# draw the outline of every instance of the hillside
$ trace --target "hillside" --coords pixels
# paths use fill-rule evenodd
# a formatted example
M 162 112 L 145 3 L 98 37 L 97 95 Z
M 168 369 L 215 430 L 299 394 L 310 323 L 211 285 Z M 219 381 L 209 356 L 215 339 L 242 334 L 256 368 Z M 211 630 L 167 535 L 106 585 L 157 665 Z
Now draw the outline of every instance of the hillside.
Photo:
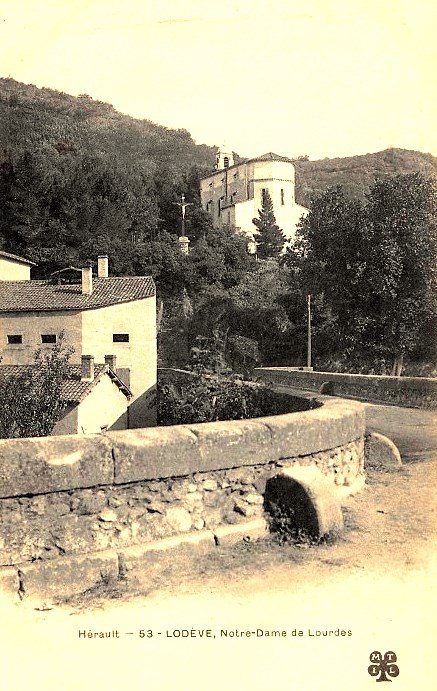
M 110 158 L 129 164 L 133 159 L 152 175 L 163 167 L 178 180 L 194 166 L 206 173 L 213 169 L 216 146 L 196 145 L 189 132 L 183 129 L 170 129 L 144 119 L 136 119 L 115 110 L 112 105 L 95 100 L 89 95 L 73 96 L 51 89 L 22 84 L 10 78 L 0 78 L 0 149 L 6 149 L 15 159 L 26 150 L 30 151 L 50 145 L 60 153 L 73 150 Z M 380 152 L 344 158 L 325 159 L 316 161 L 296 160 L 296 193 L 298 202 L 308 206 L 311 197 L 330 186 L 342 184 L 352 196 L 363 197 L 374 177 L 419 171 L 428 174 L 437 174 L 437 158 L 429 154 L 401 149 L 389 149 Z
M 177 176 L 186 173 L 194 164 L 201 169 L 209 170 L 213 167 L 215 158 L 215 147 L 196 145 L 187 131 L 182 129 L 175 130 L 160 126 L 150 121 L 136 119 L 118 112 L 109 104 L 97 101 L 86 95 L 76 97 L 57 91 L 23 84 L 11 79 L 0 78 L 0 138 L 1 148 L 12 152 L 13 156 L 48 144 L 65 152 L 71 148 L 89 153 L 116 157 L 120 161 L 133 157 L 143 162 L 148 170 L 162 164 L 168 165 Z
M 313 194 L 318 194 L 330 186 L 341 185 L 346 189 L 351 196 L 363 198 L 365 193 L 376 177 L 380 177 L 417 172 L 421 172 L 427 175 L 437 175 L 437 158 L 428 153 L 393 148 L 375 153 L 343 158 L 326 159 L 314 161 L 299 160 L 295 161 L 296 173 L 296 191 L 297 201 L 304 205 L 308 205 Z

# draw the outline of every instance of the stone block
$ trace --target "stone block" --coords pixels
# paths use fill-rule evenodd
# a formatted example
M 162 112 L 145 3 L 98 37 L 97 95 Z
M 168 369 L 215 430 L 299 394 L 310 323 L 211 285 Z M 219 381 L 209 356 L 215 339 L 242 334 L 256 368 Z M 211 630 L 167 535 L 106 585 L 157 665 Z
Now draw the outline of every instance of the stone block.
M 208 529 L 214 529 L 223 522 L 223 513 L 221 509 L 215 508 L 206 508 L 202 514 L 202 518 L 204 519 L 205 523 L 205 527 Z
M 298 534 L 302 531 L 314 538 L 319 538 L 329 534 L 338 534 L 343 528 L 343 518 L 340 505 L 331 484 L 321 472 L 313 466 L 291 468 L 283 471 L 268 481 L 265 494 L 265 508 L 272 517 L 272 526 L 289 531 L 291 535 Z
M 365 467 L 379 467 L 390 468 L 402 466 L 402 461 L 400 453 L 393 441 L 387 437 L 377 432 L 373 432 L 365 436 L 365 450 L 364 454 L 365 462 Z
M 214 536 L 212 532 L 208 530 L 197 530 L 199 531 L 169 537 L 144 544 L 123 548 L 121 554 L 129 572 L 139 566 L 142 570 L 148 565 L 153 566 L 156 562 L 156 560 L 162 558 L 162 553 L 187 549 L 191 551 L 207 551 L 214 546 Z
M 262 539 L 268 534 L 268 526 L 266 521 L 263 517 L 255 520 L 249 521 L 234 525 L 228 525 L 218 526 L 214 531 L 214 535 L 216 544 L 234 544 L 243 540 L 247 541 L 250 540 Z
M 259 419 L 268 425 L 272 439 L 273 455 L 275 459 L 288 459 L 300 456 L 306 456 L 347 444 L 351 441 L 364 436 L 365 426 L 365 407 L 359 403 L 334 399 L 324 404 L 321 408 L 304 412 Z
M 16 567 L 12 566 L 7 566 L 5 567 L 0 567 L 0 595 L 5 595 L 10 596 L 13 600 L 18 602 L 21 599 L 18 592 L 19 588 L 19 579 Z
M 115 483 L 120 484 L 136 481 L 160 478 L 184 476 L 197 471 L 201 467 L 201 457 L 196 436 L 187 428 L 183 426 L 148 428 L 107 433 L 105 436 L 112 446 L 115 469 Z M 149 483 L 149 489 L 153 492 L 155 483 Z M 157 490 L 162 488 L 157 485 Z
M 167 509 L 166 513 L 166 517 L 167 521 L 171 527 L 173 529 L 177 532 L 187 532 L 191 529 L 192 521 L 191 517 L 189 513 L 185 508 L 178 506 L 174 506 Z
M 99 554 L 74 555 L 67 557 L 62 557 L 46 562 L 37 562 L 33 564 L 22 564 L 13 569 L 0 570 L 0 587 L 4 585 L 10 593 L 12 585 L 16 593 L 21 587 L 23 599 L 42 599 L 47 602 L 89 589 L 104 578 L 118 578 L 118 558 L 116 552 L 103 552 Z M 15 571 L 15 579 L 13 579 L 13 571 Z M 20 569 L 20 577 L 17 576 Z M 3 577 L 1 572 L 6 573 Z
M 78 488 L 83 488 L 113 483 L 113 462 L 110 446 L 103 435 L 94 434 L 85 436 L 73 435 L 6 440 L 0 440 L 0 497 L 41 494 Z
M 197 436 L 200 456 L 200 468 L 204 471 L 224 469 L 242 466 L 266 463 L 272 460 L 271 436 L 268 427 L 257 419 L 252 420 L 224 421 L 192 425 L 188 428 Z

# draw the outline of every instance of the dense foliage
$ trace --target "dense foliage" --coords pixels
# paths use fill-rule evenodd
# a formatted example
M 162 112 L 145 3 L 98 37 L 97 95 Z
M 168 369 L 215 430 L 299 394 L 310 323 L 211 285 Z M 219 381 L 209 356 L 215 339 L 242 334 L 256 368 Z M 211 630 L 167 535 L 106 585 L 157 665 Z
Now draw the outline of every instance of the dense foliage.
M 256 262 L 247 255 L 245 239 L 227 228 L 212 231 L 210 217 L 200 208 L 199 179 L 214 166 L 214 148 L 195 144 L 186 130 L 172 130 L 118 113 L 112 106 L 83 95 L 77 98 L 58 92 L 20 84 L 11 79 L 0 79 L 0 248 L 27 257 L 39 264 L 33 278 L 43 277 L 69 264 L 79 266 L 95 262 L 97 254 L 108 253 L 112 275 L 153 275 L 159 294 L 159 357 L 161 365 L 185 365 L 191 361 L 194 347 L 204 351 L 199 335 L 217 350 L 224 370 L 229 367 L 245 375 L 256 364 L 305 364 L 307 294 L 312 294 L 314 365 L 342 360 L 357 369 L 367 362 L 380 363 L 380 371 L 396 360 L 398 372 L 404 355 L 429 360 L 434 357 L 435 287 L 433 278 L 435 211 L 429 174 L 437 170 L 435 158 L 428 154 L 392 149 L 377 154 L 312 162 L 302 155 L 296 162 L 297 200 L 310 206 L 311 212 L 303 223 L 298 241 L 284 262 L 278 254 L 282 240 L 277 231 L 258 247 L 262 261 Z M 189 204 L 184 228 L 190 239 L 190 255 L 182 256 L 176 240 L 181 230 L 180 197 L 183 192 Z M 276 225 L 267 206 L 256 220 L 272 229 Z
M 416 172 L 420 172 L 427 176 L 437 175 L 437 159 L 433 155 L 416 151 L 394 148 L 390 148 L 380 152 L 342 158 L 326 159 L 314 161 L 305 160 L 301 157 L 295 161 L 296 177 L 296 195 L 299 203 L 308 206 L 313 198 L 320 195 L 329 187 L 341 185 L 348 197 L 357 198 L 364 202 L 366 192 L 376 178 L 386 178 L 398 174 L 408 174 Z
M 368 360 L 379 361 L 384 369 L 392 362 L 391 374 L 401 374 L 404 356 L 411 355 L 426 333 L 434 328 L 437 311 L 437 193 L 435 181 L 416 173 L 377 180 L 371 187 L 364 202 L 348 198 L 341 187 L 331 188 L 313 202 L 310 213 L 301 223 L 298 239 L 285 260 L 306 292 L 315 296 L 315 326 L 317 333 L 325 340 L 323 347 L 329 353 L 341 352 L 350 361 Z M 428 358 L 433 359 L 435 349 L 428 352 Z
M 216 421 L 221 420 L 235 420 L 307 410 L 312 405 L 308 401 L 278 394 L 264 387 L 250 385 L 217 377 L 211 377 L 200 375 L 192 375 L 192 379 L 177 383 L 158 383 L 158 425 L 164 425 L 185 424 Z
M 51 433 L 56 423 L 60 418 L 66 405 L 61 396 L 61 389 L 63 381 L 67 376 L 69 360 L 72 351 L 64 347 L 61 333 L 56 345 L 52 347 L 48 353 L 42 353 L 39 349 L 35 354 L 34 365 L 24 368 L 18 376 L 0 376 L 0 438 L 45 436 Z

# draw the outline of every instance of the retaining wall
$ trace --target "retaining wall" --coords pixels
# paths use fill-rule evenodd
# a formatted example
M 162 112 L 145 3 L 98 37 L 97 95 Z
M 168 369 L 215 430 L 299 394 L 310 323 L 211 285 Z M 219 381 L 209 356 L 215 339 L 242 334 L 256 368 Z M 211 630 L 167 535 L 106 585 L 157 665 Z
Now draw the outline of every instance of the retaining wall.
M 320 392 L 331 395 L 350 397 L 369 401 L 416 407 L 437 408 L 437 379 L 433 378 L 380 376 L 376 375 L 347 374 L 307 371 L 284 367 L 272 367 L 254 369 L 254 379 L 266 381 L 281 385 L 285 385 L 298 389 Z
M 127 548 L 150 543 L 169 536 L 215 530 L 220 526 L 247 521 L 263 515 L 263 497 L 266 481 L 281 468 L 298 465 L 315 465 L 328 477 L 339 495 L 349 493 L 363 483 L 365 414 L 362 404 L 331 399 L 315 410 L 241 421 L 221 422 L 110 432 L 103 434 L 7 440 L 0 440 L 0 566 L 22 568 L 25 564 L 64 561 L 67 556 L 81 558 L 108 549 L 119 555 Z

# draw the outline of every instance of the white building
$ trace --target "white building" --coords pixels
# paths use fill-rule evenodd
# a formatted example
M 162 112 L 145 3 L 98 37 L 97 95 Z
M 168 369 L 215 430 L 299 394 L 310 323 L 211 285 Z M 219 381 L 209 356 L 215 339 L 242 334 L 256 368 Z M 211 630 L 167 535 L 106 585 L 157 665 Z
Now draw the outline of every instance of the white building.
M 233 155 L 222 148 L 217 152 L 216 171 L 200 181 L 201 206 L 210 214 L 215 228 L 228 227 L 244 233 L 250 238 L 254 238 L 258 232 L 251 219 L 258 217 L 258 210 L 261 209 L 263 192 L 268 191 L 272 199 L 276 221 L 286 237 L 288 242 L 294 239 L 297 225 L 301 217 L 308 213 L 308 209 L 295 202 L 295 168 L 291 159 L 270 152 L 239 164 L 234 164 Z
M 43 353 L 56 343 L 60 333 L 64 333 L 64 345 L 73 347 L 74 351 L 70 361 L 72 365 L 80 365 L 86 356 L 94 358 L 96 363 L 112 362 L 111 371 L 129 388 L 129 427 L 144 427 L 156 424 L 157 341 L 156 328 L 156 299 L 154 282 L 150 276 L 112 277 L 108 276 L 108 258 L 103 256 L 98 259 L 98 274 L 94 276 L 91 268 L 76 269 L 72 267 L 58 272 L 49 280 L 0 280 L 0 356 L 2 365 L 32 365 L 36 349 L 41 349 Z
M 30 280 L 30 272 L 31 266 L 35 266 L 34 262 L 32 262 L 22 257 L 2 251 L 0 251 L 0 280 L 10 281 L 15 280 Z
M 97 433 L 107 430 L 114 430 L 127 429 L 130 423 L 129 414 L 129 405 L 132 395 L 129 389 L 116 373 L 115 358 L 107 358 L 106 364 L 94 364 L 93 357 L 83 356 L 81 365 L 69 365 L 61 386 L 60 399 L 63 406 L 60 416 L 51 433 L 52 435 L 90 433 Z M 6 365 L 0 364 L 0 383 L 8 384 L 13 379 L 19 377 L 28 370 L 36 369 L 36 365 Z

